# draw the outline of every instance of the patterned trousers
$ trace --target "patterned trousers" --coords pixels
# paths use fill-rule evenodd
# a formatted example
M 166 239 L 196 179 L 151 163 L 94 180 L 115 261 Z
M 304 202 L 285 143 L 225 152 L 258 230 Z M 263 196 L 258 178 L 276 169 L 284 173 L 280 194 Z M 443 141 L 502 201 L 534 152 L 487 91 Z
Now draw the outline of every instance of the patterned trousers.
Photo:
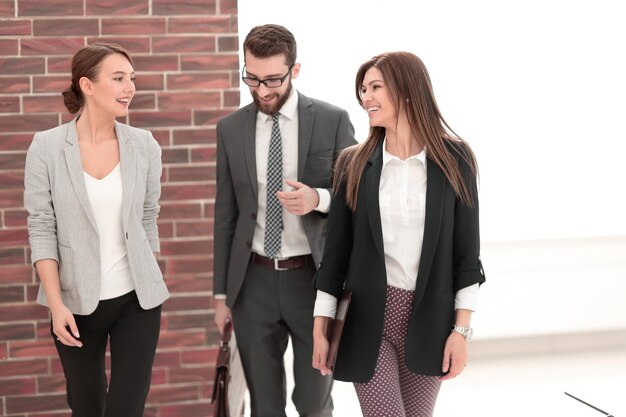
M 434 409 L 441 382 L 437 377 L 413 374 L 405 365 L 405 343 L 414 295 L 414 291 L 388 286 L 382 342 L 380 348 L 374 375 L 368 383 L 354 383 L 364 417 L 431 417 Z

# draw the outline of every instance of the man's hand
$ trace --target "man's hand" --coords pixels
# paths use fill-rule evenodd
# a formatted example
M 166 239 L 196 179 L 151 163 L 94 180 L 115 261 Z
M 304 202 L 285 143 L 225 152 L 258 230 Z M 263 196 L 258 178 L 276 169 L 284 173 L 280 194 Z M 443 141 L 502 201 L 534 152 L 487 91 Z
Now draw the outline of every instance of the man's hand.
M 286 184 L 295 189 L 295 191 L 280 191 L 276 193 L 279 200 L 289 213 L 299 215 L 303 215 L 307 214 L 316 208 L 319 203 L 319 196 L 316 190 L 300 182 L 291 180 L 285 180 Z
M 330 321 L 330 317 L 316 316 L 314 319 L 313 342 L 313 348 L 312 367 L 320 371 L 321 375 L 329 375 L 333 373 L 327 363 L 329 351 L 329 342 L 326 336 L 327 328 Z
M 228 322 L 232 322 L 232 316 L 230 308 L 226 304 L 226 299 L 215 299 L 215 315 L 214 320 L 218 327 L 220 334 L 223 334 L 225 326 Z

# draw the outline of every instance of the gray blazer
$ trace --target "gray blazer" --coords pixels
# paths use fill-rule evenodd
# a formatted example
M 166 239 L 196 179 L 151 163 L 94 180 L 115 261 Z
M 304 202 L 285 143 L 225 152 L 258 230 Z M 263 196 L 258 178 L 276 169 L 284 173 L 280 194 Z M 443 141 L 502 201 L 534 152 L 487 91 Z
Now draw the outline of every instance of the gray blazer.
M 227 294 L 227 303 L 230 307 L 234 304 L 242 284 L 250 256 L 258 206 L 255 140 L 257 109 L 256 104 L 252 103 L 221 120 L 217 126 L 217 188 L 215 204 L 214 237 L 214 294 Z M 315 188 L 325 188 L 330 190 L 333 161 L 341 150 L 356 143 L 353 127 L 345 110 L 324 102 L 310 98 L 298 93 L 298 181 Z M 316 266 L 321 260 L 326 230 L 326 215 L 315 210 L 302 217 L 303 224 Z
M 92 313 L 98 305 L 101 282 L 101 269 L 98 231 L 85 186 L 76 130 L 76 119 L 70 122 L 46 131 L 36 133 L 27 153 L 25 169 L 25 206 L 28 211 L 28 226 L 32 265 L 42 259 L 53 259 L 58 262 L 62 301 L 72 313 L 83 315 Z M 126 239 L 127 255 L 136 292 L 141 306 L 146 310 L 160 305 L 169 295 L 157 262 L 152 252 L 160 250 L 156 220 L 159 212 L 161 165 L 161 149 L 150 132 L 115 122 L 115 129 L 118 138 L 123 189 L 122 213 L 123 229 Z M 45 294 L 40 285 L 38 302 L 47 306 Z

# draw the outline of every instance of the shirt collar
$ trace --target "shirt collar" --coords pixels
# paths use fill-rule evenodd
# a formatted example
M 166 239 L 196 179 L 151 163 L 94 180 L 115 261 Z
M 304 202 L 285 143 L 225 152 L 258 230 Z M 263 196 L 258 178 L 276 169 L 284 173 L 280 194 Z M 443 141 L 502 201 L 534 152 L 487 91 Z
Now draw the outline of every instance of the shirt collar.
M 294 119 L 297 113 L 298 99 L 299 94 L 296 90 L 292 90 L 292 94 L 291 95 L 279 110 L 279 114 L 284 116 L 290 120 Z M 269 119 L 270 121 L 272 116 L 259 111 L 256 116 L 262 121 L 265 122 Z
M 392 160 L 396 160 L 400 161 L 400 158 L 397 157 L 386 151 L 386 145 L 387 139 L 385 136 L 383 143 L 383 167 Z M 407 160 L 415 159 L 421 162 L 425 167 L 426 161 L 426 148 L 424 147 L 420 153 L 411 156 L 406 159 Z

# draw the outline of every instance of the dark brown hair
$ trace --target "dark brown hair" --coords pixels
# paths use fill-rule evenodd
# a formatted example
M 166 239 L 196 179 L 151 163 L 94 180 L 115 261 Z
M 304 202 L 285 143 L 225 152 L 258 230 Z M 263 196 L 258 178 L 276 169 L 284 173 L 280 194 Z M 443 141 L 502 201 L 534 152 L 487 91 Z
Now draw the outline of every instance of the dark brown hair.
M 380 70 L 390 99 L 394 104 L 398 112 L 405 111 L 411 130 L 423 141 L 428 157 L 441 168 L 459 198 L 468 206 L 473 207 L 472 185 L 464 182 L 459 164 L 459 158 L 466 162 L 475 177 L 478 172 L 475 157 L 469 146 L 449 127 L 440 112 L 435 99 L 429 75 L 423 62 L 414 54 L 407 52 L 388 52 L 374 57 L 360 66 L 357 73 L 355 83 L 357 101 L 362 105 L 361 90 L 366 71 L 374 67 Z M 356 210 L 359 183 L 365 166 L 377 146 L 385 137 L 385 127 L 370 127 L 369 135 L 364 142 L 346 149 L 339 157 L 336 165 L 334 187 L 337 192 L 340 183 L 345 181 L 347 205 Z
M 111 43 L 97 42 L 88 45 L 76 52 L 72 59 L 72 77 L 70 86 L 63 91 L 64 103 L 70 113 L 74 114 L 80 110 L 84 105 L 84 97 L 78 81 L 83 77 L 96 81 L 100 69 L 102 60 L 111 54 L 119 54 L 125 57 L 130 63 L 134 67 L 132 59 L 127 51 L 119 45 Z
M 246 52 L 250 53 L 254 56 L 260 58 L 269 58 L 280 54 L 284 54 L 287 60 L 286 64 L 290 66 L 295 63 L 297 56 L 297 45 L 293 34 L 283 26 L 272 24 L 253 27 L 246 37 L 243 45 L 244 57 Z

